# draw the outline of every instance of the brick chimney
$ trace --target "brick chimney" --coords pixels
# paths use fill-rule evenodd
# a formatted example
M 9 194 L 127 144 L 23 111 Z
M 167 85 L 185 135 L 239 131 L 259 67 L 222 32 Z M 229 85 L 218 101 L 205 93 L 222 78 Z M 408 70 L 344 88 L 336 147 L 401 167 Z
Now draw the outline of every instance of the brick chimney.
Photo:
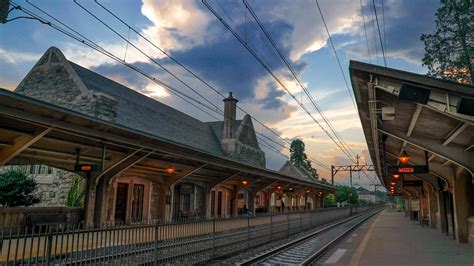
M 224 110 L 224 124 L 223 135 L 223 139 L 234 139 L 235 135 L 235 131 L 236 109 L 236 105 L 238 101 L 238 100 L 233 97 L 232 92 L 229 92 L 229 96 L 223 100 L 225 105 Z

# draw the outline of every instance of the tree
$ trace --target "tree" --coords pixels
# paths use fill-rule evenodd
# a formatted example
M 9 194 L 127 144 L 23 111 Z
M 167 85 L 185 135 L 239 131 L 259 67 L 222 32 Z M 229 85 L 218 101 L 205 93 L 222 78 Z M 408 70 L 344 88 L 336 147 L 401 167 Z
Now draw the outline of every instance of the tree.
M 312 176 L 317 179 L 318 177 L 317 171 L 314 167 L 313 169 L 311 162 L 308 158 L 305 152 L 305 145 L 303 141 L 299 139 L 295 139 L 291 142 L 290 149 L 290 162 L 294 165 L 299 168 L 307 171 Z
M 41 201 L 37 196 L 32 195 L 37 186 L 37 182 L 32 179 L 27 177 L 26 173 L 22 171 L 14 170 L 9 170 L 0 174 L 0 205 L 5 207 L 28 206 Z
M 433 34 L 422 34 L 421 39 L 425 45 L 425 54 L 422 60 L 423 65 L 428 67 L 428 75 L 442 78 L 462 83 L 473 84 L 474 80 L 474 20 L 470 6 L 471 0 L 442 0 L 442 6 L 437 10 L 436 17 L 436 32 Z
M 344 186 L 337 186 L 337 189 L 335 193 L 335 202 L 346 202 L 350 204 L 356 204 L 358 200 L 358 195 L 356 189 L 352 187 Z

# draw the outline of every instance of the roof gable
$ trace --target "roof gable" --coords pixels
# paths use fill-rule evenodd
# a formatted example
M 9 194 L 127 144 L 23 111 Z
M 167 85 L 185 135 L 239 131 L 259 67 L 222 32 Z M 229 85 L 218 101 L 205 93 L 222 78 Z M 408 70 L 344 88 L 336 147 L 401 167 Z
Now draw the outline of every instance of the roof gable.
M 250 115 L 246 114 L 238 127 L 236 131 L 236 139 L 237 139 L 243 143 L 256 149 L 260 149 L 258 143 L 256 135 Z
M 301 169 L 292 164 L 290 161 L 286 161 L 284 165 L 280 168 L 279 172 L 283 174 L 288 175 L 294 177 L 298 179 L 313 181 L 316 181 L 316 179 L 311 176 L 308 172 L 303 169 Z

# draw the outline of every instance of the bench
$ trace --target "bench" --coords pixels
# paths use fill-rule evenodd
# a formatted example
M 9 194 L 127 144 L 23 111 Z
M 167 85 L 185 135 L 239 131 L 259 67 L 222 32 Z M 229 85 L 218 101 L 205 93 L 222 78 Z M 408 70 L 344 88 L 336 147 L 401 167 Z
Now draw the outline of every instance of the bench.
M 194 217 L 196 216 L 196 212 L 193 210 L 189 210 L 191 211 L 180 211 L 180 217 Z
M 26 223 L 28 227 L 47 226 L 63 225 L 68 223 L 68 221 L 67 216 L 63 213 L 43 213 L 41 214 L 27 214 L 26 217 Z

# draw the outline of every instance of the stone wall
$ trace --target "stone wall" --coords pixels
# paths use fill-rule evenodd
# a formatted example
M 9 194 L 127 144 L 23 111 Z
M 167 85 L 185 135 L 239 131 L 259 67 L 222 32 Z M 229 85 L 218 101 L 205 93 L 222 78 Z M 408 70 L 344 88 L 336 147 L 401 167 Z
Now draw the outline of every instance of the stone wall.
M 15 92 L 43 101 L 69 109 L 77 111 L 84 114 L 96 117 L 113 122 L 116 118 L 117 106 L 117 102 L 111 97 L 102 93 L 92 91 L 86 88 L 68 61 L 57 51 L 50 49 L 17 87 Z
M 265 154 L 262 150 L 254 148 L 239 141 L 234 139 L 223 139 L 222 142 L 223 149 L 226 151 L 226 155 L 231 158 L 235 160 L 246 164 L 255 166 L 265 168 Z
M 61 207 L 65 206 L 67 197 L 73 178 L 79 175 L 72 172 L 70 172 L 44 165 L 26 165 L 22 166 L 7 166 L 0 168 L 0 172 L 2 172 L 11 169 L 15 169 L 26 172 L 30 178 L 34 179 L 37 183 L 37 187 L 34 193 L 36 195 L 40 198 L 40 202 L 31 206 L 36 207 Z M 85 182 L 84 181 L 82 185 L 83 187 Z

